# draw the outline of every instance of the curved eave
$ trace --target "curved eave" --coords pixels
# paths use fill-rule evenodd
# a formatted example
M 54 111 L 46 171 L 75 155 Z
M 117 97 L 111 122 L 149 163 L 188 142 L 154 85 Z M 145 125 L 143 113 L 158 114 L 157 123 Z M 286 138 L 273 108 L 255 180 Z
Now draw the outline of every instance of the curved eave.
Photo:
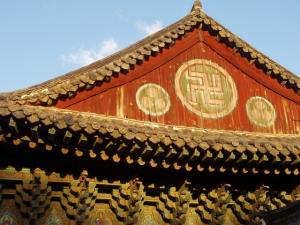
M 57 109 L 49 107 L 21 105 L 11 102 L 0 102 L 0 142 L 15 145 L 24 145 L 32 149 L 36 149 L 52 151 L 59 151 L 63 154 L 75 155 L 79 157 L 90 157 L 96 160 L 110 160 L 116 163 L 123 162 L 142 166 L 159 167 L 166 169 L 206 172 L 278 175 L 282 174 L 298 176 L 299 172 L 300 135 L 277 135 L 257 133 L 202 129 L 191 127 L 168 126 L 161 124 L 105 116 L 96 114 Z
M 104 59 L 82 68 L 39 85 L 26 89 L 10 93 L 6 97 L 11 100 L 17 101 L 20 105 L 28 103 L 36 105 L 53 105 L 58 100 L 73 97 L 77 92 L 95 87 L 100 85 L 104 82 L 108 82 L 116 76 L 120 74 L 125 74 L 129 71 L 134 69 L 135 65 L 140 64 L 152 57 L 162 53 L 164 49 L 169 48 L 176 43 L 177 40 L 184 38 L 186 34 L 198 28 L 209 31 L 212 36 L 216 37 L 218 41 L 233 49 L 243 57 L 244 57 L 251 63 L 255 64 L 259 69 L 263 70 L 266 75 L 271 77 L 287 88 L 293 89 L 296 94 L 300 94 L 300 79 L 294 74 L 290 72 L 260 52 L 222 26 L 213 19 L 206 15 L 201 9 L 196 9 L 182 19 L 166 28 L 123 50 Z

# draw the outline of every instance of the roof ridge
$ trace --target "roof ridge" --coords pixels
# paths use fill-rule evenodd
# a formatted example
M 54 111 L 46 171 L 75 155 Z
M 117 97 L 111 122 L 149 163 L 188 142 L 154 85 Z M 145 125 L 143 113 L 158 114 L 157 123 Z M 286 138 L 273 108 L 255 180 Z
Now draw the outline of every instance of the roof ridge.
M 8 95 L 11 100 L 17 101 L 22 104 L 28 103 L 39 105 L 53 105 L 56 101 L 62 97 L 72 97 L 78 90 L 89 89 L 111 79 L 113 75 L 129 71 L 137 64 L 142 64 L 144 60 L 159 53 L 164 49 L 170 47 L 176 41 L 187 33 L 198 27 L 203 27 L 209 31 L 211 35 L 218 37 L 220 42 L 224 43 L 228 46 L 232 48 L 253 63 L 266 74 L 273 77 L 280 83 L 288 88 L 292 88 L 298 94 L 300 94 L 300 78 L 259 51 L 224 27 L 215 20 L 204 13 L 200 7 L 201 3 L 196 0 L 193 7 L 194 9 L 187 15 L 178 21 L 161 30 L 156 33 L 145 38 L 138 42 L 127 47 L 112 55 L 81 68 L 38 85 L 33 86 L 29 88 L 12 92 Z
M 115 61 L 122 60 L 121 58 L 126 58 L 126 56 L 132 57 L 135 53 L 135 61 L 144 61 L 145 57 L 148 57 L 155 53 L 159 52 L 163 48 L 170 46 L 176 40 L 181 36 L 185 34 L 184 29 L 177 32 L 175 30 L 192 16 L 192 13 L 190 13 L 178 21 L 151 35 L 117 52 L 102 59 L 96 61 L 88 65 L 49 80 L 39 84 L 26 88 L 18 90 L 8 93 L 1 93 L 8 95 L 13 96 L 12 100 L 21 100 L 22 96 L 20 95 L 29 93 L 34 94 L 31 92 L 38 91 L 42 89 L 51 88 L 57 85 L 63 84 L 67 80 L 74 77 L 84 75 L 88 75 L 86 71 L 99 73 L 105 75 L 102 73 L 108 72 L 110 77 L 114 71 L 114 68 L 106 68 L 114 65 Z M 111 74 L 109 71 L 100 71 L 104 66 L 107 70 L 111 70 Z M 159 41 L 160 38 L 165 39 L 161 41 L 161 43 L 152 43 L 154 42 Z M 130 62 L 124 64 L 132 64 Z M 132 63 L 133 65 L 137 63 Z M 150 45 L 154 44 L 154 46 Z

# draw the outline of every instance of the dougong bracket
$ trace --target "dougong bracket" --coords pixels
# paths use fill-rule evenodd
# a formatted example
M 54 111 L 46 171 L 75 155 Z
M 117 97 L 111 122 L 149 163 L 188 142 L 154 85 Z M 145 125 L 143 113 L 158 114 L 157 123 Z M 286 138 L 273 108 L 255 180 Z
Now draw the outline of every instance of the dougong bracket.
M 160 200 L 157 204 L 156 208 L 160 213 L 165 221 L 170 222 L 170 224 L 174 225 L 185 224 L 186 220 L 186 216 L 189 209 L 192 198 L 191 192 L 189 190 L 189 185 L 191 184 L 185 181 L 183 185 L 177 190 L 176 187 L 171 187 L 169 190 L 168 194 L 162 193 L 160 196 Z
M 16 192 L 15 199 L 16 203 L 19 207 L 22 214 L 29 218 L 29 223 L 34 225 L 39 218 L 44 215 L 50 204 L 51 196 L 51 187 L 48 186 L 48 181 L 46 176 L 44 172 L 39 169 L 35 169 L 33 174 L 28 176 L 23 180 L 22 184 L 16 184 Z
M 134 179 L 130 181 L 130 182 L 120 186 L 119 190 L 113 190 L 112 197 L 110 204 L 111 209 L 116 213 L 118 219 L 128 225 L 133 225 L 138 223 L 139 215 L 142 209 L 144 202 L 145 193 L 143 184 L 138 180 L 140 179 Z
M 62 194 L 61 199 L 61 204 L 63 208 L 64 208 L 66 212 L 68 217 L 75 219 L 76 224 L 83 224 L 89 216 L 90 211 L 94 208 L 96 201 L 98 190 L 96 187 L 96 183 L 91 181 L 88 177 L 88 172 L 84 170 L 78 180 L 71 182 L 70 187 L 65 187 Z

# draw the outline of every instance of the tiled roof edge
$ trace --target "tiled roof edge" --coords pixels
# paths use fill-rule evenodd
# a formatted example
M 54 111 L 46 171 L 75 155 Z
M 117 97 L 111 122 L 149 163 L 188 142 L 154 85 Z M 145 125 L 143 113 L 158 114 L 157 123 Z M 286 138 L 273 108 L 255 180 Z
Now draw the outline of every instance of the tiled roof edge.
M 274 174 L 299 175 L 300 140 L 299 135 L 282 135 L 229 131 L 223 131 L 171 126 L 147 122 L 126 119 L 122 119 L 89 113 L 85 113 L 48 107 L 21 105 L 10 102 L 0 101 L 0 142 L 16 144 L 28 143 L 29 148 L 36 148 L 41 145 L 49 151 L 60 146 L 63 155 L 72 152 L 79 157 L 87 155 L 94 159 L 101 151 L 102 160 L 107 160 L 111 157 L 113 161 L 120 161 L 122 157 L 124 161 L 130 164 L 134 162 L 140 165 L 145 165 L 146 161 L 151 167 L 161 166 L 167 168 L 171 166 L 177 170 L 182 169 L 204 171 L 202 166 L 206 165 L 208 170 L 216 170 L 224 171 L 229 170 L 234 173 L 255 173 Z M 117 146 L 108 147 L 113 144 Z M 77 147 L 72 150 L 72 146 Z
M 199 27 L 209 31 L 211 35 L 215 36 L 222 42 L 233 49 L 265 72 L 266 75 L 271 76 L 287 88 L 291 88 L 298 94 L 300 94 L 300 79 L 295 75 L 266 56 L 232 33 L 206 14 L 201 10 L 193 11 L 182 19 L 162 30 L 102 60 L 100 60 L 87 66 L 36 86 L 26 89 L 9 93 L 10 100 L 17 101 L 21 104 L 29 103 L 36 105 L 53 105 L 58 99 L 71 97 L 75 95 L 78 90 L 90 89 L 99 84 L 105 81 L 110 81 L 114 75 L 131 70 L 137 64 L 141 64 L 150 57 L 160 53 L 163 49 L 168 48 L 178 40 L 184 37 L 186 33 L 190 32 Z

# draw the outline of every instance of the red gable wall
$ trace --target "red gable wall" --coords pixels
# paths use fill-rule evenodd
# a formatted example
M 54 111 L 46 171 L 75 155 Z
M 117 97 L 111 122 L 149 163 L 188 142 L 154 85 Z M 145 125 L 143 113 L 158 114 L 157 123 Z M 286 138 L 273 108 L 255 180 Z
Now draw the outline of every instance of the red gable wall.
M 277 133 L 286 133 L 295 134 L 300 132 L 300 97 L 290 90 L 282 86 L 274 79 L 267 76 L 260 70 L 236 53 L 231 49 L 220 43 L 206 32 L 196 30 L 182 40 L 176 42 L 174 46 L 155 57 L 151 57 L 148 61 L 143 64 L 138 66 L 128 74 L 119 76 L 104 84 L 89 91 L 85 91 L 80 93 L 72 99 L 58 102 L 57 107 L 86 112 L 90 112 L 126 118 L 156 122 L 172 125 L 190 126 L 204 128 Z M 221 118 L 213 119 L 204 118 L 192 112 L 184 106 L 176 94 L 174 82 L 176 72 L 181 65 L 189 60 L 197 58 L 210 60 L 227 70 L 236 84 L 238 99 L 235 109 L 229 114 Z M 139 87 L 147 83 L 154 83 L 159 85 L 165 89 L 170 97 L 171 106 L 168 112 L 161 116 L 152 116 L 141 111 L 138 107 L 136 101 L 136 93 Z M 267 127 L 258 126 L 250 122 L 246 112 L 246 104 L 249 98 L 255 96 L 260 96 L 265 98 L 272 103 L 277 113 L 277 117 L 274 125 Z

